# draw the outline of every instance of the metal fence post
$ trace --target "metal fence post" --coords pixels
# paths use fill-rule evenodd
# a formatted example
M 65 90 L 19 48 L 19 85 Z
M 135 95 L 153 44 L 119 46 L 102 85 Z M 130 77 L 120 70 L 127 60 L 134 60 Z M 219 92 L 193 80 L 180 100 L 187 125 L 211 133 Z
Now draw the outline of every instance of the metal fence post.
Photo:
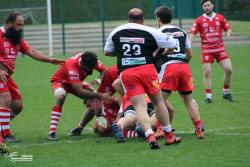
M 104 17 L 104 0 L 99 0 L 100 12 L 100 17 L 102 32 L 102 52 L 104 50 L 105 42 L 105 32 Z
M 66 54 L 66 50 L 65 35 L 65 28 L 64 13 L 64 0 L 61 0 L 60 3 L 60 15 L 61 19 L 60 17 L 61 21 L 62 35 L 62 54 L 65 55 Z

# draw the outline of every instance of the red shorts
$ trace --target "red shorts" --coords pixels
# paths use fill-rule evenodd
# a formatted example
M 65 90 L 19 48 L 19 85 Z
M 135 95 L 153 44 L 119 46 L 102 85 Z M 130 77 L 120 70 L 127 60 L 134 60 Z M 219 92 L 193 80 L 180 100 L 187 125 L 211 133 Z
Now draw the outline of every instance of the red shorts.
M 22 98 L 21 94 L 18 87 L 14 81 L 11 77 L 8 77 L 6 82 L 4 82 L 0 81 L 0 93 L 5 92 L 9 92 L 11 94 L 12 100 L 21 100 Z
M 159 92 L 160 91 L 160 87 L 158 78 L 157 73 L 153 64 L 146 64 L 148 65 L 144 65 L 132 68 L 127 69 L 121 72 L 121 73 L 120 77 L 125 91 L 128 97 L 129 98 L 136 95 L 143 94 L 147 93 L 149 95 L 153 95 Z
M 219 62 L 225 59 L 228 59 L 229 57 L 229 56 L 226 51 L 218 51 L 220 52 L 206 53 L 202 53 L 202 64 L 205 63 L 213 63 L 214 61 L 215 58 L 217 62 Z
M 77 92 L 76 92 L 70 84 L 66 84 L 59 82 L 55 81 L 53 82 L 52 83 L 52 90 L 55 92 L 56 89 L 58 88 L 62 88 L 67 92 L 65 93 L 70 93 L 75 95 L 78 96 Z M 89 87 L 90 85 L 85 82 L 84 83 L 83 85 L 82 83 L 82 88 L 85 89 L 89 89 Z
M 166 68 L 163 76 L 161 80 L 161 89 L 164 90 L 176 91 L 185 92 L 192 91 L 194 87 L 193 82 L 191 71 L 189 65 L 185 63 L 179 63 L 177 64 L 168 64 Z

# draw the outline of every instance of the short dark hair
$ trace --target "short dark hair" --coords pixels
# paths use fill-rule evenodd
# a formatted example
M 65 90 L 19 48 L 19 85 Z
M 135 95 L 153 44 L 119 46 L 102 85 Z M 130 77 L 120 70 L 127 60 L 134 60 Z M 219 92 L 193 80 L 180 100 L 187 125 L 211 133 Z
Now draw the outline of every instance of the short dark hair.
M 81 54 L 81 59 L 80 64 L 88 67 L 93 68 L 96 66 L 97 62 L 98 58 L 97 60 L 97 55 L 95 53 L 88 51 L 85 52 Z
M 158 7 L 155 11 L 156 18 L 157 17 L 159 17 L 162 23 L 166 24 L 171 22 L 173 17 L 172 11 L 171 8 L 170 8 L 167 6 L 162 6 Z
M 6 23 L 7 25 L 10 21 L 11 23 L 15 22 L 15 21 L 18 16 L 22 16 L 22 14 L 18 12 L 12 12 L 14 13 L 10 13 L 6 18 Z
M 202 6 L 205 2 L 210 1 L 213 5 L 213 0 L 201 0 L 200 4 L 201 3 Z

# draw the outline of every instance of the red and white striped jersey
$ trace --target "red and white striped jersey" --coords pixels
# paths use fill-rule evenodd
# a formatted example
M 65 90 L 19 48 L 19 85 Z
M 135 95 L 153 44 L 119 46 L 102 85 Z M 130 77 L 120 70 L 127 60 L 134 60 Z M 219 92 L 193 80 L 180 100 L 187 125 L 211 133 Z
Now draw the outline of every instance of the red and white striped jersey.
M 190 32 L 194 34 L 195 34 L 199 31 L 201 39 L 201 44 L 202 52 L 205 53 L 210 53 L 212 52 L 225 51 L 222 36 L 222 30 L 227 31 L 230 27 L 229 23 L 226 20 L 223 15 L 215 13 L 213 13 L 211 17 L 209 17 L 204 14 L 196 19 L 191 28 Z

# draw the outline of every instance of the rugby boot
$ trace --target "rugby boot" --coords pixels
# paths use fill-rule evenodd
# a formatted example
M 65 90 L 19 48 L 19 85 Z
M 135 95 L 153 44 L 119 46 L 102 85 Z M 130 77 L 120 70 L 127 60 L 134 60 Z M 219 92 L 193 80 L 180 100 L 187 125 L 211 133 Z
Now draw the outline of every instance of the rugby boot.
M 156 141 L 156 139 L 153 134 L 150 134 L 147 138 L 148 143 L 149 141 L 150 149 L 155 150 L 160 149 L 160 147 Z
M 229 101 L 230 102 L 234 102 L 235 100 L 230 93 L 226 94 L 223 94 L 223 99 L 225 99 Z
M 177 144 L 181 142 L 181 137 L 178 137 L 173 134 L 173 132 L 165 132 L 165 145 L 168 145 Z
M 58 141 L 58 137 L 57 139 L 56 134 L 55 132 L 51 132 L 51 134 L 50 132 L 47 138 L 47 140 L 52 141 Z

